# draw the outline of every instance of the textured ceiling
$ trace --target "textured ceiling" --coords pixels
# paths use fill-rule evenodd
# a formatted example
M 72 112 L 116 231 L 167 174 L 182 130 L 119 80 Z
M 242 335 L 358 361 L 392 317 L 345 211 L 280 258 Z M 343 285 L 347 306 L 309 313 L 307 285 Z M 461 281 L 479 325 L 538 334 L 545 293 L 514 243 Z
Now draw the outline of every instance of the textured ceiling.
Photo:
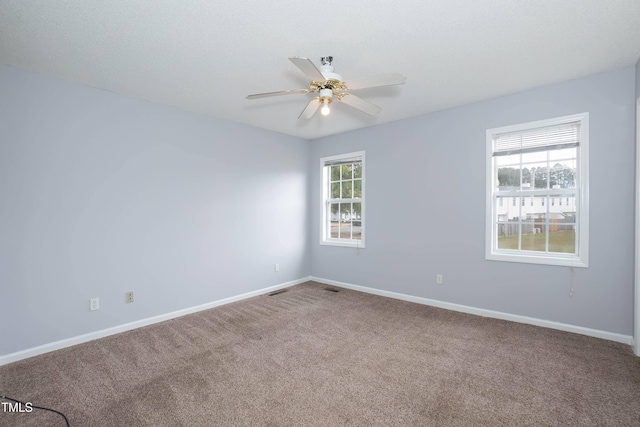
M 563 0 L 549 1 L 481 0 L 333 1 L 282 0 L 270 2 L 239 0 L 133 0 L 121 1 L 69 0 L 64 1 L 0 0 L 0 64 L 56 76 L 78 83 L 308 139 L 312 139 L 413 116 L 635 64 L 640 56 L 640 0 Z M 308 94 L 251 100 L 244 99 L 247 94 L 308 87 L 307 79 L 287 58 L 291 56 L 311 57 L 318 66 L 320 56 L 333 55 L 335 70 L 346 80 L 386 72 L 399 72 L 407 77 L 406 85 L 362 90 L 357 95 L 383 108 L 379 116 L 372 117 L 336 102 L 331 115 L 303 121 L 296 119 L 312 95 Z

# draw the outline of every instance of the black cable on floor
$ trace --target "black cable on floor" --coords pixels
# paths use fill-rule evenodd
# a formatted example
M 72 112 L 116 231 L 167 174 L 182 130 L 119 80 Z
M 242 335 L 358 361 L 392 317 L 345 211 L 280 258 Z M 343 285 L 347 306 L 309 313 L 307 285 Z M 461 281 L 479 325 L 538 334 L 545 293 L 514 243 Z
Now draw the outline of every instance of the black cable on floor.
M 71 427 L 67 418 L 62 412 L 52 409 L 38 406 L 31 404 L 29 405 L 33 408 L 49 411 L 58 414 L 63 417 L 66 423 L 67 427 Z M 25 402 L 23 402 L 6 396 L 0 395 L 0 399 L 3 399 L 12 401 L 16 403 L 22 404 L 26 406 L 28 404 Z

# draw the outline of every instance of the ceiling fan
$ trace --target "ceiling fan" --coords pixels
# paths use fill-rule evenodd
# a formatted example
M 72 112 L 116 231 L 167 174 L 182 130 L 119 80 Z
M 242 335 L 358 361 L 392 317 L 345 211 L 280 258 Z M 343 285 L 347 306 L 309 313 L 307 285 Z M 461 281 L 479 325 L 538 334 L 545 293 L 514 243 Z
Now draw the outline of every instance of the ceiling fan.
M 369 115 L 376 115 L 380 112 L 381 108 L 350 93 L 352 90 L 404 84 L 406 79 L 401 73 L 386 73 L 352 80 L 345 82 L 339 74 L 335 73 L 331 64 L 333 60 L 332 56 L 321 57 L 322 66 L 318 69 L 310 59 L 302 57 L 290 57 L 289 60 L 295 65 L 311 80 L 308 89 L 297 89 L 248 95 L 246 99 L 255 99 L 282 95 L 315 93 L 319 95 L 312 99 L 298 117 L 300 119 L 310 119 L 321 105 L 321 114 L 327 116 L 330 112 L 329 104 L 333 102 L 334 98 Z

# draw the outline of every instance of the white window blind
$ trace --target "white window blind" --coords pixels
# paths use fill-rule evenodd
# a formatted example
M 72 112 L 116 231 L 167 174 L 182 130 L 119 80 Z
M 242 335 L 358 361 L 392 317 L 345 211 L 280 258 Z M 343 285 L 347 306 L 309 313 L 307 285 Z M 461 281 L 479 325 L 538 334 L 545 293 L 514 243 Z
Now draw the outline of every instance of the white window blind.
M 502 156 L 525 153 L 545 151 L 560 149 L 570 148 L 579 146 L 580 128 L 580 122 L 573 122 L 526 131 L 512 132 L 494 135 L 494 149 L 493 156 Z
M 358 164 L 362 163 L 362 159 L 359 157 L 355 157 L 351 158 L 346 158 L 342 159 L 328 160 L 324 162 L 324 166 L 333 166 L 349 164 Z

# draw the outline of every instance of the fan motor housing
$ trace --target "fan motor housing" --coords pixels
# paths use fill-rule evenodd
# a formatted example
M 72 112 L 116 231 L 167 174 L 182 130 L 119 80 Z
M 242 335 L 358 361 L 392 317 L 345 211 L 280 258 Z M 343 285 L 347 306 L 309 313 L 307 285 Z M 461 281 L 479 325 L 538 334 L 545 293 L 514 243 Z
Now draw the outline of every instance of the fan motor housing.
M 330 89 L 335 95 L 340 91 L 348 90 L 346 86 L 341 80 L 341 76 L 334 73 L 331 73 L 335 76 L 339 77 L 339 79 L 329 78 L 323 82 L 319 82 L 313 81 L 310 84 L 310 90 L 313 92 L 317 92 L 324 89 Z M 324 76 L 327 77 L 324 72 L 323 73 Z
M 334 72 L 334 68 L 330 65 L 322 65 L 319 69 L 319 70 L 326 80 L 335 80 L 342 81 L 342 76 Z

